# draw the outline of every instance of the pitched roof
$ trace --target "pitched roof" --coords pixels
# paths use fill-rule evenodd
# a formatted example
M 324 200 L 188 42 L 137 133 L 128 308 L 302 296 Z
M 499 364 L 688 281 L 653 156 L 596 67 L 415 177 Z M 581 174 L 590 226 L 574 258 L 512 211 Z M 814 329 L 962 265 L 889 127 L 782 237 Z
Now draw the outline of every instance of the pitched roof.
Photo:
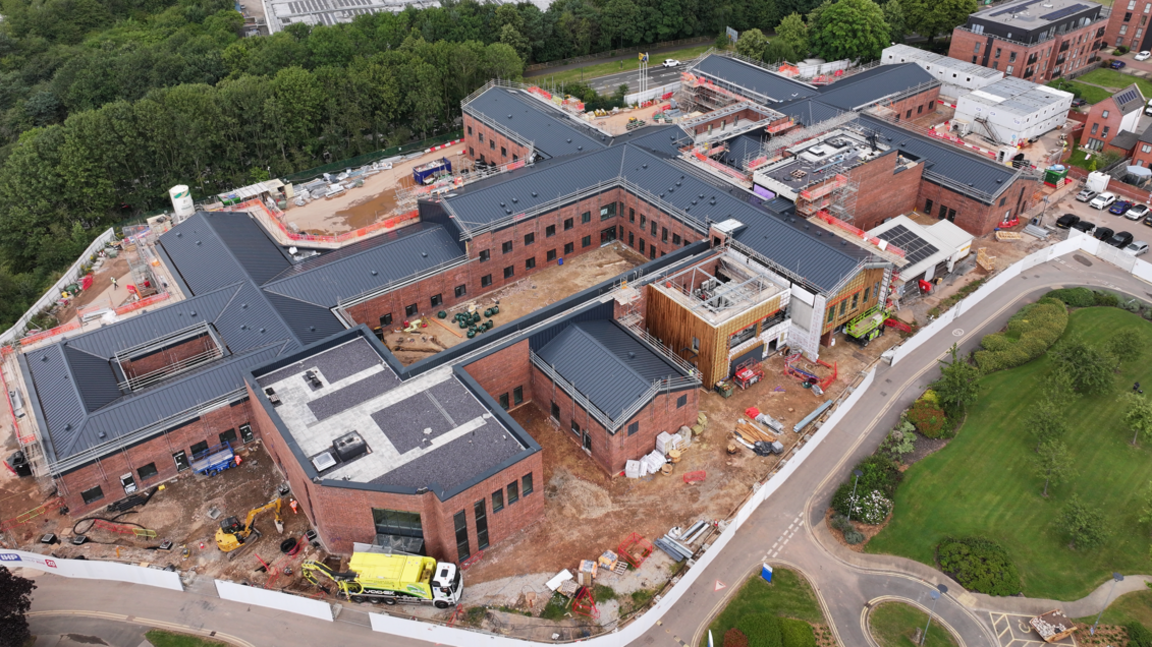
M 743 94 L 740 90 L 752 90 L 751 94 L 760 95 L 745 97 L 751 99 L 764 99 L 772 103 L 782 102 L 814 96 L 818 93 L 816 87 L 795 80 L 755 65 L 726 56 L 712 54 L 705 57 L 692 67 L 689 72 L 704 75 L 716 81 L 727 82 L 733 91 Z
M 499 87 L 493 87 L 480 94 L 465 106 L 465 112 L 473 112 L 514 132 L 521 138 L 532 142 L 537 152 L 545 157 L 559 157 L 604 148 L 607 144 L 607 137 L 589 127 L 583 127 L 565 114 L 542 101 L 519 90 Z
M 819 98 L 811 98 L 784 103 L 774 108 L 778 111 L 790 117 L 795 121 L 805 126 L 811 126 L 836 117 L 847 111 L 822 102 Z
M 1137 85 L 1133 83 L 1112 96 L 1117 108 L 1122 114 L 1126 114 L 1144 109 L 1145 103 L 1145 99 Z
M 194 295 L 236 283 L 246 276 L 257 284 L 262 284 L 290 267 L 291 261 L 277 244 L 269 238 L 260 225 L 248 213 L 216 212 L 198 212 L 160 237 L 160 243 L 176 267 L 177 272 Z
M 921 88 L 925 89 L 941 84 L 931 74 L 915 63 L 901 63 L 903 64 L 883 65 L 854 75 L 821 88 L 818 98 L 820 102 L 844 110 L 855 110 L 878 102 L 884 99 L 909 92 Z
M 1139 136 L 1135 133 L 1126 130 L 1122 130 L 1113 137 L 1108 145 L 1128 151 L 1129 151 L 1136 145 L 1139 140 Z

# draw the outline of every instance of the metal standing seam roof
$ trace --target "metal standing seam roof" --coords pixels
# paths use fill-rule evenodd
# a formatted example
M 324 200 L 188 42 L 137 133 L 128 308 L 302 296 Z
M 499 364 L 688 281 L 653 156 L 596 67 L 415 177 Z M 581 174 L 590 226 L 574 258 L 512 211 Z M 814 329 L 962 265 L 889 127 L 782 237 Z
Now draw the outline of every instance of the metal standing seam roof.
M 464 110 L 475 112 L 519 135 L 522 139 L 532 142 L 537 152 L 547 157 L 560 157 L 603 148 L 607 145 L 607 138 L 590 127 L 583 127 L 573 121 L 571 117 L 533 97 L 525 95 L 522 91 L 493 86 L 466 105 Z M 482 150 L 481 154 L 487 155 L 490 151 Z
M 628 143 L 654 153 L 671 157 L 676 157 L 681 153 L 677 142 L 682 142 L 686 145 L 691 142 L 686 133 L 677 126 L 671 125 L 643 127 L 621 136 L 617 136 L 612 141 L 613 146 Z
M 611 418 L 615 419 L 649 390 L 654 381 L 683 375 L 680 371 L 612 321 L 599 320 L 571 324 L 537 352 L 538 356 Z
M 753 91 L 776 102 L 782 102 L 814 96 L 818 93 L 815 87 L 751 64 L 730 57 L 713 54 L 704 58 L 689 70 L 693 73 L 705 75 L 713 79 L 727 82 Z
M 270 280 L 291 266 L 291 261 L 277 244 L 269 238 L 260 225 L 248 213 L 216 212 L 198 212 L 160 237 L 159 241 L 185 282 L 195 295 L 235 283 L 246 276 L 258 285 Z
M 926 70 L 914 63 L 883 65 L 854 75 L 821 88 L 819 95 L 820 102 L 845 110 L 854 110 L 880 101 L 887 97 L 912 90 L 919 86 L 939 86 L 940 82 Z
M 805 126 L 811 126 L 835 118 L 848 111 L 822 102 L 817 98 L 812 98 L 785 103 L 773 108 L 790 117 L 795 121 Z

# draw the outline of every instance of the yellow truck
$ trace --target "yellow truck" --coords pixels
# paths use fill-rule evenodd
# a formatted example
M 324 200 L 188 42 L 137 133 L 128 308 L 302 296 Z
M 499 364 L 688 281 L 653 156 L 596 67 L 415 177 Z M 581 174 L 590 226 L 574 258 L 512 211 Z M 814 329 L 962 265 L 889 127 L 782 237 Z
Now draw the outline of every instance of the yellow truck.
M 398 603 L 430 603 L 441 610 L 457 605 L 462 593 L 462 576 L 456 564 L 438 561 L 434 558 L 414 555 L 395 555 L 367 552 L 354 552 L 346 572 L 335 572 L 320 562 L 307 561 L 302 564 L 302 576 L 314 585 L 323 588 L 317 576 L 322 575 L 333 582 L 339 589 L 338 595 L 355 602 L 380 602 L 390 605 Z

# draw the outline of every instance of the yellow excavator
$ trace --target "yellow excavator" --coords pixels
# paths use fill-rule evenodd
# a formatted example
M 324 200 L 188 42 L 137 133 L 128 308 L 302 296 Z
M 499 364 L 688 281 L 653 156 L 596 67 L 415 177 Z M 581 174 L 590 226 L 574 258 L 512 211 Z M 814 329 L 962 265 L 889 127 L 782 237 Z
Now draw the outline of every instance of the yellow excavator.
M 275 522 L 278 532 L 283 532 L 283 521 L 280 515 L 281 499 L 277 498 L 267 504 L 253 509 L 248 512 L 245 520 L 242 524 L 236 516 L 224 518 L 215 534 L 215 540 L 218 547 L 222 552 L 229 553 L 238 549 L 245 545 L 249 537 L 254 533 L 258 539 L 262 534 L 252 525 L 256 516 L 271 509 L 275 509 Z

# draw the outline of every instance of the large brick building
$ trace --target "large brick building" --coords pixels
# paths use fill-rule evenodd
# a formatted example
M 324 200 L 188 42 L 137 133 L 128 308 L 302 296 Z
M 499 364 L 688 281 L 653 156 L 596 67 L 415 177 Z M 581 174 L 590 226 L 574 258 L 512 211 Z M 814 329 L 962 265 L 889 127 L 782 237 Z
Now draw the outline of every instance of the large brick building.
M 1007 76 L 1013 76 L 1042 84 L 1059 76 L 1073 75 L 1091 65 L 1099 50 L 1110 45 L 1105 38 L 1109 10 L 1097 3 L 1074 0 L 1025 0 L 988 7 L 970 15 L 966 23 L 953 29 L 949 57 L 1001 71 Z
M 1145 106 L 1145 99 L 1135 83 L 1090 107 L 1081 140 L 1081 147 L 1094 151 L 1101 151 L 1112 145 L 1113 141 L 1123 133 L 1134 135 L 1139 128 L 1139 122 Z M 1130 151 L 1132 141 L 1128 141 L 1116 151 L 1124 155 Z M 1132 140 L 1131 136 L 1120 139 Z
M 1127 47 L 1134 51 L 1141 51 L 1149 49 L 1152 45 L 1151 29 L 1148 24 L 1152 11 L 1152 2 L 1145 0 L 1120 0 L 1112 6 L 1103 38 L 1105 47 Z

